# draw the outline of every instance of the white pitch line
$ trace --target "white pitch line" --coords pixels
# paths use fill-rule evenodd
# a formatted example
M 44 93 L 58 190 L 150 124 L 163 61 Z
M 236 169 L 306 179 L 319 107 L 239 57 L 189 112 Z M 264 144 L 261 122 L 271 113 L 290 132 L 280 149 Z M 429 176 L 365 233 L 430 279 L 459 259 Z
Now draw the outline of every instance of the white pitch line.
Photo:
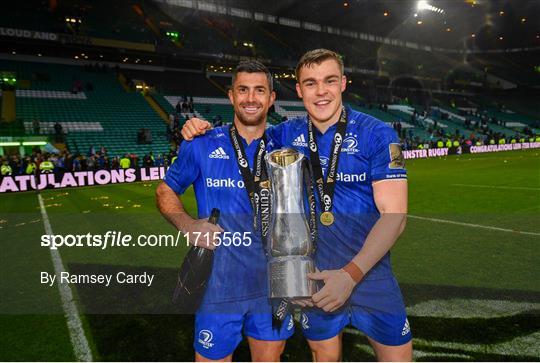
M 58 286 L 64 312 L 66 319 L 71 341 L 74 351 L 75 356 L 78 361 L 84 361 L 88 362 L 93 361 L 92 353 L 82 325 L 78 310 L 73 297 L 72 291 L 68 284 L 58 282 Z M 60 276 L 65 270 L 59 250 L 55 249 L 50 249 L 51 256 L 56 276 Z M 41 195 L 38 193 L 38 198 L 42 217 L 46 233 L 49 235 L 53 234 L 47 213 Z
M 540 236 L 540 233 L 534 232 L 529 232 L 516 230 L 497 227 L 462 222 L 433 218 L 417 216 L 413 215 L 408 215 L 408 219 L 409 218 L 424 220 L 435 222 L 451 224 L 465 226 L 475 228 L 480 228 L 499 231 L 527 235 Z
M 540 188 L 530 187 L 520 187 L 504 186 L 484 185 L 480 185 L 460 184 L 452 184 L 452 186 L 461 186 L 465 187 L 482 188 L 501 189 L 522 190 L 531 190 L 540 191 Z

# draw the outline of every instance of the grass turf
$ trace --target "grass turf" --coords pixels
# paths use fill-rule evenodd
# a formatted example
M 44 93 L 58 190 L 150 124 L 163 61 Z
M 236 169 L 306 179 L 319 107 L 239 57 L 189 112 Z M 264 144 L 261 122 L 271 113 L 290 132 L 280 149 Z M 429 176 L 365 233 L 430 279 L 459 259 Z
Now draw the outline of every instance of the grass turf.
M 393 265 L 409 310 L 417 360 L 540 360 L 540 253 L 538 247 L 540 240 L 540 159 L 538 150 L 525 151 L 461 156 L 408 161 L 409 187 L 409 218 L 407 228 L 392 252 Z M 136 289 L 116 291 L 72 287 L 95 360 L 192 360 L 193 318 L 171 314 L 170 293 L 175 282 L 177 270 L 186 249 L 183 244 L 175 248 L 110 248 L 105 251 L 94 248 L 60 248 L 64 265 L 68 271 L 153 271 L 158 281 L 153 289 Z M 0 195 L 1 300 L 0 308 L 0 360 L 73 360 L 73 352 L 57 288 L 39 284 L 39 271 L 53 271 L 49 250 L 39 245 L 39 240 L 44 231 L 36 193 L 27 193 Z M 156 182 L 43 191 L 42 196 L 55 234 L 102 233 L 120 230 L 133 235 L 176 233 L 155 210 L 154 193 Z M 344 335 L 344 360 L 372 360 L 373 356 L 364 337 L 352 331 Z M 311 360 L 309 350 L 300 333 L 289 340 L 283 359 L 288 360 Z M 429 218 L 536 233 L 531 235 L 422 219 Z M 235 354 L 236 360 L 250 360 L 247 345 L 244 341 Z M 182 200 L 193 214 L 196 208 L 193 194 L 190 189 Z

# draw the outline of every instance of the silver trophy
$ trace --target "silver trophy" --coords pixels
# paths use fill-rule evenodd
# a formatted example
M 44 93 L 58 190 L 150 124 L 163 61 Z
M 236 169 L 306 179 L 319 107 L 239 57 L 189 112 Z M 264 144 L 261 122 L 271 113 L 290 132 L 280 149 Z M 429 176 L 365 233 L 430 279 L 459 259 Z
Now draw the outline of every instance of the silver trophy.
M 306 165 L 305 155 L 287 147 L 268 153 L 265 158 L 270 183 L 272 212 L 270 220 L 270 228 L 267 245 L 268 261 L 269 290 L 270 298 L 283 298 L 287 299 L 311 297 L 317 290 L 316 282 L 308 278 L 307 274 L 315 271 L 315 265 L 312 258 L 314 247 L 311 231 L 304 210 L 305 190 L 304 169 Z

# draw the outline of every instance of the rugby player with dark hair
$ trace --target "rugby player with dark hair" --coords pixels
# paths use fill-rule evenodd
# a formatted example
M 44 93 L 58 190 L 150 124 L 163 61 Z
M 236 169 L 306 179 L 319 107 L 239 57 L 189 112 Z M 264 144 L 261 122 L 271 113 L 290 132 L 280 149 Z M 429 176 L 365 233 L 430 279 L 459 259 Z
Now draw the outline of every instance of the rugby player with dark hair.
M 197 361 L 231 361 L 233 352 L 242 339 L 243 333 L 247 336 L 252 359 L 256 361 L 279 361 L 287 338 L 293 334 L 293 324 L 291 316 L 278 328 L 272 326 L 272 308 L 268 300 L 266 258 L 254 210 L 258 209 L 256 194 L 260 192 L 260 183 L 266 179 L 263 165 L 267 144 L 265 133 L 267 113 L 275 99 L 271 74 L 264 65 L 256 61 L 240 62 L 234 72 L 229 98 L 234 108 L 234 120 L 232 124 L 216 128 L 193 140 L 182 143 L 177 159 L 169 169 L 163 181 L 157 188 L 157 206 L 166 219 L 180 231 L 190 234 L 190 243 L 195 242 L 195 233 L 223 233 L 223 243 L 216 248 L 211 241 L 196 244 L 215 250 L 212 272 L 203 300 L 195 316 L 194 347 Z M 194 188 L 198 210 L 198 219 L 192 218 L 185 210 L 177 195 L 182 195 L 191 184 Z M 219 225 L 210 224 L 207 219 L 214 207 L 221 211 Z M 242 243 L 225 245 L 226 232 L 237 233 Z

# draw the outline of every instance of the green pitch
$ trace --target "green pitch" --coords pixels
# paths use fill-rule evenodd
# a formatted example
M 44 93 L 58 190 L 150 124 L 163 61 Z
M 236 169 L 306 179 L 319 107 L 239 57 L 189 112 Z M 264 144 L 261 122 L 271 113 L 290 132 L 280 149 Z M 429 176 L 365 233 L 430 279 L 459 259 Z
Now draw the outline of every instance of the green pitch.
M 450 157 L 443 159 L 409 160 L 407 164 L 409 176 L 409 217 L 406 231 L 392 251 L 392 262 L 406 301 L 413 335 L 416 360 L 490 360 L 540 360 L 540 151 L 527 151 Z M 191 317 L 172 314 L 170 298 L 177 271 L 187 247 L 183 243 L 176 247 L 86 248 L 60 248 L 61 260 L 67 271 L 153 271 L 158 282 L 152 289 L 142 288 L 119 292 L 72 285 L 73 296 L 93 359 L 110 361 L 193 360 L 193 322 Z M 36 192 L 0 195 L 0 360 L 39 360 L 70 361 L 76 359 L 58 287 L 40 284 L 40 271 L 54 272 L 50 250 L 39 245 L 44 226 Z M 132 234 L 174 234 L 175 230 L 162 219 L 155 207 L 154 193 L 157 182 L 42 191 L 41 195 L 54 234 L 80 234 L 119 231 Z M 372 360 L 373 356 L 364 336 L 351 329 L 344 336 L 344 360 Z M 304 339 L 297 333 L 287 344 L 284 360 L 312 360 Z M 250 360 L 247 344 L 242 343 L 234 357 L 238 360 Z M 190 211 L 197 213 L 192 190 L 182 198 Z

